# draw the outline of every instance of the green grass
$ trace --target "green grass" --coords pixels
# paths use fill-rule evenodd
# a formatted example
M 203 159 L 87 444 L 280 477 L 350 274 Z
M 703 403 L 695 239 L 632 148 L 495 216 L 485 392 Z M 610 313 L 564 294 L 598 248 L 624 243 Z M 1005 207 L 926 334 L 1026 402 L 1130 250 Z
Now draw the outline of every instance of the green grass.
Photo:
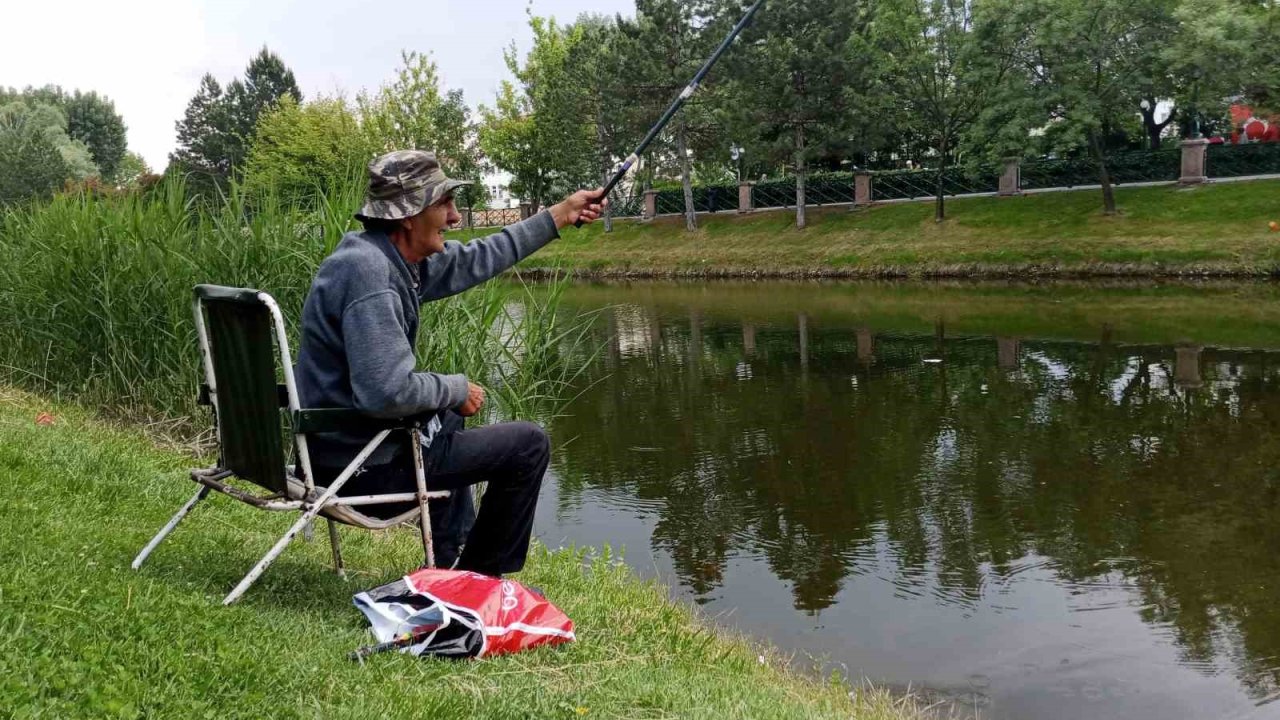
M 155 448 L 138 431 L 109 427 L 76 409 L 0 386 L 0 555 L 0 705 L 6 718 L 172 717 L 177 718 L 379 718 L 383 717 L 494 718 L 751 718 L 808 717 L 918 718 L 911 702 L 794 674 L 777 653 L 713 631 L 685 608 L 668 602 L 659 587 L 636 580 L 611 552 L 536 549 L 519 579 L 542 587 L 577 623 L 578 642 L 503 658 L 448 663 L 384 653 L 361 666 L 346 660 L 346 653 L 369 640 L 362 617 L 349 602 L 352 593 L 394 579 L 421 561 L 414 532 L 341 531 L 352 578 L 345 583 L 329 570 L 326 542 L 295 542 L 237 605 L 223 609 L 218 600 L 285 528 L 289 520 L 218 496 L 200 505 L 137 573 L 128 567 L 133 555 L 193 490 L 183 474 L 191 459 Z M 53 412 L 53 426 L 33 422 L 40 411 Z
M 536 261 L 545 266 L 561 265 L 586 274 L 633 273 L 676 274 L 785 274 L 802 273 L 868 275 L 1098 274 L 1102 275 L 1192 273 L 1255 275 L 1280 272 L 1280 233 L 1270 232 L 1267 222 L 1280 219 L 1280 181 L 1270 180 L 1191 187 L 1117 188 L 1120 215 L 1103 216 L 1099 190 L 1036 194 L 1013 198 L 967 198 L 948 200 L 946 223 L 934 223 L 932 202 L 881 205 L 852 212 L 844 208 L 811 210 L 808 228 L 795 230 L 793 211 L 772 211 L 743 215 L 728 213 L 699 217 L 700 228 L 692 234 L 683 230 L 683 218 L 661 218 L 652 222 L 618 221 L 613 233 L 605 234 L 601 224 L 564 231 L 564 237 L 540 253 Z

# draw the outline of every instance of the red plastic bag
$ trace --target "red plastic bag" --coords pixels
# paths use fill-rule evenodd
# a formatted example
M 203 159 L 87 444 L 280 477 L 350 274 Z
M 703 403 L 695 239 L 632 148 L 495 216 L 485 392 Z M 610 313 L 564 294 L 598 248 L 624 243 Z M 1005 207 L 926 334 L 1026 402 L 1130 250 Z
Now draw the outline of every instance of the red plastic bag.
M 514 581 L 498 579 L 472 572 L 440 569 L 420 569 L 397 581 L 354 596 L 353 602 L 367 617 L 379 642 L 384 643 L 410 635 L 412 641 L 401 648 L 402 652 L 448 657 L 478 657 L 516 652 L 545 644 L 559 644 L 575 639 L 573 622 L 561 611 L 543 597 Z

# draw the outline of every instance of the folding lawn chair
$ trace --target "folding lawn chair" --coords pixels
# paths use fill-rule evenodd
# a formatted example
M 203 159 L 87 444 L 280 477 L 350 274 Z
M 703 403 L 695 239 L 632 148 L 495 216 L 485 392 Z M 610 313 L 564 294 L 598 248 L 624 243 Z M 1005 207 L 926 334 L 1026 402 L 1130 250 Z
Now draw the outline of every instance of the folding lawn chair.
M 190 476 L 201 487 L 142 550 L 131 565 L 136 570 L 194 506 L 215 490 L 264 510 L 301 512 L 294 524 L 223 600 L 224 606 L 236 601 L 296 535 L 322 514 L 327 519 L 335 570 L 344 575 L 336 522 L 368 529 L 385 529 L 417 518 L 428 568 L 434 566 L 428 499 L 448 497 L 449 491 L 427 492 L 421 452 L 424 428 L 435 428 L 432 415 L 398 419 L 375 418 L 350 409 L 301 409 L 283 319 L 277 303 L 269 294 L 251 289 L 199 285 L 194 288 L 194 313 L 206 382 L 201 388 L 201 402 L 213 406 L 220 457 L 216 467 L 191 469 Z M 408 431 L 416 470 L 417 492 L 341 497 L 336 494 L 392 431 Z M 314 487 L 307 441 L 310 433 L 343 430 L 379 431 L 328 487 Z M 355 508 L 362 505 L 416 501 L 419 507 L 385 520 L 366 516 Z M 287 463 L 281 413 L 287 409 L 302 477 Z M 234 476 L 272 492 L 268 495 L 254 494 L 224 482 Z M 281 363 L 285 385 L 277 385 L 276 359 Z M 273 333 L 278 355 L 272 350 Z

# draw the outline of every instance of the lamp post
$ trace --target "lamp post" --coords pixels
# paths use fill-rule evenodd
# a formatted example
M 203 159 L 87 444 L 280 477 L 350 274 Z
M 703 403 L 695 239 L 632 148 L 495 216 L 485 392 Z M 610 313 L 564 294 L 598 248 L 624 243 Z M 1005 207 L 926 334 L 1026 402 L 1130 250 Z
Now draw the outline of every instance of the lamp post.
M 1199 139 L 1203 137 L 1201 131 L 1201 118 L 1198 103 L 1200 92 L 1201 68 L 1194 67 L 1190 73 L 1192 81 L 1192 97 L 1189 106 L 1189 118 L 1188 133 L 1191 139 Z
M 744 148 L 735 144 L 732 144 L 730 149 L 731 157 L 736 163 L 737 167 L 737 181 L 741 184 L 741 172 L 742 156 L 744 153 Z

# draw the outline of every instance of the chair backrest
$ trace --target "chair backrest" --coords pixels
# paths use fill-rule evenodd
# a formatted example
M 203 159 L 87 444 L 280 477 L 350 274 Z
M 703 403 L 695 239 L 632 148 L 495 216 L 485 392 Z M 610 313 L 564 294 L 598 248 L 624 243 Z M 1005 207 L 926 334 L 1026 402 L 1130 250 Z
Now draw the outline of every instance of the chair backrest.
M 202 345 L 209 348 L 203 359 L 214 390 L 213 401 L 218 427 L 221 466 L 241 478 L 276 492 L 287 493 L 280 402 L 276 378 L 276 357 L 271 309 L 256 290 L 199 284 L 195 289 L 195 314 Z

